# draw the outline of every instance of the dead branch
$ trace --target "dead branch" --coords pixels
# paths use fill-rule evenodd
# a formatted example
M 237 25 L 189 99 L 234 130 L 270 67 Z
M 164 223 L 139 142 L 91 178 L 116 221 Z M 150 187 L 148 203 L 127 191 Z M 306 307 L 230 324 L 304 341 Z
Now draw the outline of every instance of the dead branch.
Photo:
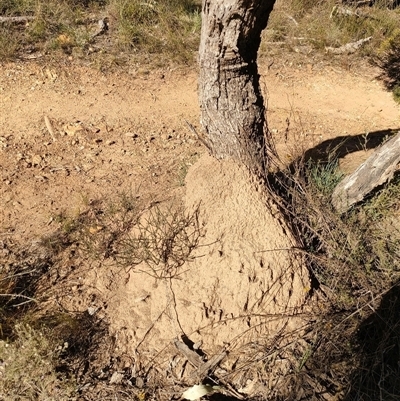
M 193 375 L 193 376 L 197 376 L 198 378 L 202 379 L 207 376 L 209 372 L 214 370 L 219 364 L 219 363 L 229 354 L 225 351 L 219 354 L 215 355 L 208 361 L 201 364 Z
M 174 343 L 175 347 L 179 350 L 194 367 L 197 368 L 203 363 L 201 356 L 194 351 L 189 348 L 185 343 L 175 338 Z
M 53 142 L 57 141 L 56 140 L 56 138 L 55 133 L 50 120 L 48 117 L 49 116 L 44 116 L 44 119 L 46 127 L 48 131 L 52 138 Z
M 201 380 L 207 376 L 209 372 L 214 370 L 219 364 L 228 354 L 226 351 L 220 353 L 215 355 L 208 361 L 204 362 L 202 358 L 199 354 L 192 350 L 183 342 L 176 338 L 174 341 L 175 348 L 176 347 L 196 369 L 191 376 Z
M 372 39 L 372 37 L 373 36 L 362 39 L 358 40 L 359 41 L 349 43 L 344 45 L 337 48 L 331 47 L 325 47 L 325 49 L 328 53 L 337 54 L 343 54 L 345 53 L 350 54 L 355 52 L 364 44 Z
M 388 181 L 392 179 L 395 172 L 399 170 L 400 154 L 400 132 L 395 136 L 379 148 L 362 164 L 358 168 L 354 173 L 344 178 L 336 187 L 332 195 L 332 203 L 336 210 L 341 213 L 345 212 L 353 205 L 363 200 L 372 190 Z
M 3 23 L 11 22 L 12 23 L 25 23 L 33 20 L 36 18 L 33 16 L 12 16 L 8 17 L 0 16 L 0 24 Z

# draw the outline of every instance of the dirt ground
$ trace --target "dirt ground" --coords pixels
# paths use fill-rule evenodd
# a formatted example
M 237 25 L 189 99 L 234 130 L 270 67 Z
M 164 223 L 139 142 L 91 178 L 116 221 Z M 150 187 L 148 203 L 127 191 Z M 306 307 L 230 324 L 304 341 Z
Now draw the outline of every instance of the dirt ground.
M 200 132 L 196 72 L 184 70 L 157 72 L 142 75 L 126 72 L 107 74 L 88 68 L 69 65 L 48 67 L 32 63 L 2 64 L 0 75 L 1 185 L 1 229 L 25 238 L 40 235 L 47 231 L 50 217 L 64 208 L 69 209 L 80 208 L 83 198 L 90 198 L 120 188 L 136 188 L 144 185 L 146 190 L 161 193 L 164 189 L 177 187 L 182 184 L 179 169 L 205 151 L 185 122 L 189 122 Z M 269 125 L 282 158 L 288 161 L 302 151 L 328 139 L 348 135 L 361 135 L 400 126 L 399 108 L 376 78 L 377 71 L 366 67 L 353 71 L 340 70 L 336 67 L 304 65 L 289 66 L 285 61 L 269 68 L 261 63 L 260 69 L 266 92 Z M 47 129 L 44 120 L 47 115 L 54 129 L 54 139 Z M 353 157 L 354 165 L 359 162 Z
M 228 379 L 233 367 L 242 364 L 242 373 L 234 378 L 235 386 L 243 394 L 255 394 L 263 386 L 272 386 L 258 380 L 255 371 L 246 371 L 246 359 L 256 351 L 245 352 L 255 338 L 265 337 L 265 344 L 271 345 L 277 334 L 287 330 L 302 330 L 302 314 L 310 291 L 310 279 L 300 256 L 293 256 L 286 251 L 296 245 L 287 228 L 274 211 L 266 213 L 263 191 L 253 183 L 242 169 L 230 162 L 220 163 L 211 158 L 189 125 L 200 132 L 197 96 L 197 75 L 195 71 L 179 69 L 138 74 L 133 71 L 105 73 L 89 68 L 67 63 L 59 66 L 17 62 L 2 65 L 0 72 L 0 236 L 16 243 L 32 243 L 59 228 L 56 216 L 63 212 L 77 215 L 96 199 L 112 199 L 119 193 L 137 193 L 153 202 L 166 202 L 180 198 L 189 212 L 201 203 L 200 218 L 204 231 L 193 261 L 186 263 L 178 277 L 161 284 L 145 271 L 114 275 L 110 286 L 110 272 L 95 264 L 80 281 L 79 297 L 74 283 L 66 296 L 70 306 L 82 310 L 93 308 L 110 322 L 110 332 L 115 338 L 115 352 L 130 356 L 124 364 L 135 365 L 141 352 L 141 363 L 147 365 L 158 355 L 165 359 L 157 365 L 160 370 L 169 370 L 179 377 L 193 377 L 182 358 L 172 356 L 173 340 L 184 334 L 209 357 L 230 351 L 220 366 L 220 374 Z M 377 71 L 364 65 L 350 70 L 323 64 L 306 63 L 293 65 L 287 60 L 278 60 L 273 64 L 261 61 L 260 71 L 268 104 L 268 122 L 278 151 L 284 163 L 290 162 L 305 150 L 336 137 L 355 136 L 365 142 L 370 134 L 400 127 L 399 107 L 376 78 Z M 346 173 L 355 169 L 369 154 L 366 149 L 341 159 L 341 166 Z M 290 369 L 288 355 L 280 355 L 280 370 Z M 265 317 L 279 314 L 282 318 L 277 322 L 265 321 Z

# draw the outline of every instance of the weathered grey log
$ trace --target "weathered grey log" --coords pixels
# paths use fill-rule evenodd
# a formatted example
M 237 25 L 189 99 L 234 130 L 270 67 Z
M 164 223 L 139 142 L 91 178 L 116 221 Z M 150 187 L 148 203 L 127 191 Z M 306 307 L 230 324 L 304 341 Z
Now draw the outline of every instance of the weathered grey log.
M 33 20 L 36 18 L 33 16 L 16 16 L 4 17 L 0 16 L 0 23 L 12 22 L 13 23 L 25 23 L 29 21 Z
M 399 169 L 400 155 L 400 132 L 376 150 L 364 163 L 360 165 L 356 171 L 342 180 L 335 189 L 332 195 L 332 204 L 338 212 L 343 213 L 350 209 L 351 206 L 361 201 L 375 188 L 383 184 L 393 178 L 394 173 Z
M 359 41 L 348 43 L 346 44 L 337 48 L 331 47 L 325 47 L 325 49 L 328 53 L 337 54 L 341 54 L 345 53 L 347 54 L 351 54 L 357 51 L 362 45 L 366 43 L 372 39 L 372 36 L 366 38 L 358 40 Z

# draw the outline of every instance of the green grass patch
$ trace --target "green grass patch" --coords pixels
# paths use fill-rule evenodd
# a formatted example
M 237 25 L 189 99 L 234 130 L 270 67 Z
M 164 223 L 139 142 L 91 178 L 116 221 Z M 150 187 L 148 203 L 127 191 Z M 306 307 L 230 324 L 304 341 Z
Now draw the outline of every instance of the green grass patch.
M 343 177 L 343 173 L 339 170 L 338 161 L 339 160 L 335 159 L 326 163 L 309 161 L 307 168 L 309 178 L 312 182 L 312 184 L 318 192 L 324 196 L 331 195 L 334 189 Z

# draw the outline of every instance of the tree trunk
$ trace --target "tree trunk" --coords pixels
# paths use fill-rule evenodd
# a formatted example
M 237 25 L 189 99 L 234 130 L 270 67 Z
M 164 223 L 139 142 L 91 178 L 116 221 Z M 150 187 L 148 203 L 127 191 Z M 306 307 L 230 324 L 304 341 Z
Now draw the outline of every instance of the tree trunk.
M 266 124 L 264 103 L 260 88 L 257 64 L 257 54 L 261 40 L 261 32 L 267 25 L 275 0 L 203 0 L 202 17 L 202 29 L 199 56 L 200 71 L 199 92 L 201 111 L 201 122 L 206 134 L 206 138 L 213 155 L 218 158 L 234 158 L 243 162 L 251 168 L 259 171 L 263 169 L 269 144 Z

